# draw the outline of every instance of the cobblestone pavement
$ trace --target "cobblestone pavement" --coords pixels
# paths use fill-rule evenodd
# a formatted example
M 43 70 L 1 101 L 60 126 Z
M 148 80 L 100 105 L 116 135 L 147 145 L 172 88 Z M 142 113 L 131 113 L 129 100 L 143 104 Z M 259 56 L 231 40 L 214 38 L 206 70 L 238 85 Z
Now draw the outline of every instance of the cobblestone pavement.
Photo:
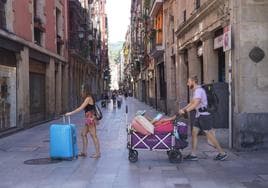
M 149 115 L 153 116 L 157 113 L 154 109 L 132 98 L 128 98 L 123 104 L 121 109 L 113 108 L 111 102 L 107 109 L 103 109 L 103 113 L 104 117 L 97 129 L 101 144 L 101 149 L 102 155 L 100 159 L 82 158 L 72 161 L 63 161 L 59 163 L 40 165 L 25 165 L 24 161 L 31 159 L 45 158 L 49 156 L 49 126 L 53 123 L 60 122 L 60 119 L 20 132 L 4 138 L 0 139 L 0 188 L 90 188 L 137 188 L 141 187 L 146 188 L 172 188 L 176 187 L 183 188 L 231 187 L 238 188 L 268 188 L 268 151 L 242 152 L 236 152 L 227 150 L 229 156 L 228 160 L 219 162 L 213 160 L 213 156 L 217 154 L 212 147 L 208 146 L 204 138 L 201 138 L 199 145 L 199 161 L 195 162 L 190 162 L 184 161 L 179 164 L 170 164 L 165 152 L 151 152 L 147 151 L 139 152 L 139 161 L 133 164 L 128 161 L 128 151 L 126 148 L 127 135 L 126 134 L 126 126 L 125 105 L 128 104 L 129 110 L 129 115 L 128 120 L 132 119 L 136 111 L 145 109 Z M 76 124 L 79 130 L 82 126 L 83 112 L 72 117 L 72 122 Z M 88 154 L 95 152 L 90 138 Z M 189 147 L 182 152 L 185 156 L 189 151 Z M 81 147 L 81 139 L 78 135 L 79 146 Z

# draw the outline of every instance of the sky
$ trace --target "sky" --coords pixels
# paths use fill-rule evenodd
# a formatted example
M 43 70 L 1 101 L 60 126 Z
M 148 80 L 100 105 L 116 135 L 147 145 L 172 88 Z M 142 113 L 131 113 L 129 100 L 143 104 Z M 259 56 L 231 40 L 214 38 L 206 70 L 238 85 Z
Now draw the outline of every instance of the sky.
M 127 31 L 128 26 L 130 22 L 130 12 L 131 0 L 106 0 L 106 8 L 108 16 L 109 41 L 110 43 L 114 43 L 120 41 L 124 41 L 125 39 L 125 35 Z

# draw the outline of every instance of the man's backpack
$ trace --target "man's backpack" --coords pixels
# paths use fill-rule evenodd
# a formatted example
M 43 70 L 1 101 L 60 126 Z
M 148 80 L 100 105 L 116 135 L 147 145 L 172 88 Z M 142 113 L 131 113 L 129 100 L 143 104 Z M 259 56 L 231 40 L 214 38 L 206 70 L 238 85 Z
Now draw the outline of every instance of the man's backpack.
M 207 84 L 209 85 L 202 85 L 202 87 L 205 91 L 207 96 L 208 104 L 207 108 L 208 112 L 213 113 L 217 112 L 219 103 L 219 99 L 216 93 L 215 92 L 212 84 Z

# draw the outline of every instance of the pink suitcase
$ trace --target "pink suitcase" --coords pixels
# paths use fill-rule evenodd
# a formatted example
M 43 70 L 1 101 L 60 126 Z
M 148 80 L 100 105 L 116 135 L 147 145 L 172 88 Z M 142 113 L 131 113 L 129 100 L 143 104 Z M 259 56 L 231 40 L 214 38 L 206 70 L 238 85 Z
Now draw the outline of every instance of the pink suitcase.
M 164 133 L 169 133 L 173 131 L 173 125 L 171 121 L 167 121 L 162 123 L 159 122 L 155 123 L 155 132 Z
M 143 126 L 146 130 L 152 134 L 154 134 L 154 125 L 148 120 L 144 117 L 140 115 L 138 116 L 136 116 L 135 119 L 139 124 Z
M 131 127 L 136 131 L 144 135 L 150 135 L 151 133 L 146 130 L 141 124 L 137 122 L 135 118 L 134 118 L 131 124 Z

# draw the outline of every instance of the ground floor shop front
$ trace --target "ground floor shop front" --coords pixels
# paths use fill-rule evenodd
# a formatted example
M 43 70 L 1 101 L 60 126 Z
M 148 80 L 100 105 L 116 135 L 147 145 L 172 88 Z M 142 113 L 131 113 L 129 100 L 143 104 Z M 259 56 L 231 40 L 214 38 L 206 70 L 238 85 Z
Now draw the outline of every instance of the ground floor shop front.
M 97 78 L 98 71 L 95 65 L 76 56 L 71 56 L 70 61 L 62 57 L 47 51 L 44 49 L 34 48 L 4 37 L 0 37 L 0 134 L 4 134 L 19 129 L 27 128 L 45 121 L 51 120 L 60 115 L 79 106 L 81 102 L 81 86 L 84 82 L 89 84 L 93 95 L 98 99 L 100 95 L 101 89 L 99 83 L 101 79 Z

